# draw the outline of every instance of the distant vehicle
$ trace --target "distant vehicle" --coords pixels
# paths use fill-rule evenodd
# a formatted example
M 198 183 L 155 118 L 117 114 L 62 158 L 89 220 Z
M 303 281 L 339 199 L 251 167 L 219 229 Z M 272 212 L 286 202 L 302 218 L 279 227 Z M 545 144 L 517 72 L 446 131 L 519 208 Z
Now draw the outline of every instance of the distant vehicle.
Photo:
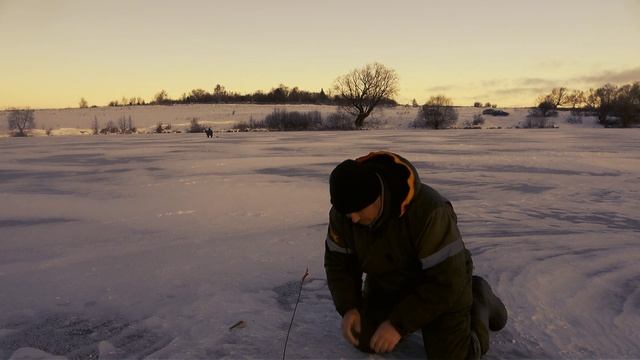
M 508 112 L 498 109 L 489 108 L 482 111 L 482 115 L 503 116 L 508 116 L 509 114 Z

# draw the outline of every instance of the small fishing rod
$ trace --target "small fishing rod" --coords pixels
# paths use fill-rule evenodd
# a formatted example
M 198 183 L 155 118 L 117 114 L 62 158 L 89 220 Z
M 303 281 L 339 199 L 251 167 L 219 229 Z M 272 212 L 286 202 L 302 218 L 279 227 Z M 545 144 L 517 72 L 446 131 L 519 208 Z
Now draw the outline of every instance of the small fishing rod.
M 298 304 L 300 300 L 304 281 L 309 276 L 308 267 L 302 277 L 300 284 L 300 287 L 297 300 L 294 309 L 289 327 L 287 333 L 285 341 L 283 353 L 282 360 L 285 360 L 288 341 L 291 330 L 294 320 Z

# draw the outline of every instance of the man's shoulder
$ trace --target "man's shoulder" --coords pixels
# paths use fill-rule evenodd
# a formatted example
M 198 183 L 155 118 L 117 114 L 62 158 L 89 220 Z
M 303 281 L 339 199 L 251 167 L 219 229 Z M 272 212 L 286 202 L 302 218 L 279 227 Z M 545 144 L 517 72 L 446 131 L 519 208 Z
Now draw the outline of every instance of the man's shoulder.
M 436 190 L 427 184 L 421 183 L 419 190 L 414 198 L 412 202 L 409 210 L 409 214 L 418 212 L 424 214 L 425 212 L 430 213 L 436 210 L 441 208 L 450 206 L 450 201 Z
M 404 216 L 405 220 L 412 229 L 422 229 L 430 219 L 448 217 L 456 218 L 452 205 L 447 198 L 431 187 L 425 184 L 421 184 L 420 190 L 415 197 Z

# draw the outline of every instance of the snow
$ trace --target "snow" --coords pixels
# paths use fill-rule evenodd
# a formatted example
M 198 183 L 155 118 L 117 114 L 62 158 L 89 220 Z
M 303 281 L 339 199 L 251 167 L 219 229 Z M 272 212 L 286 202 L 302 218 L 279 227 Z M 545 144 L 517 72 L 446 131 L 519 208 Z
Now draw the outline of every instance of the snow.
M 329 207 L 327 176 L 341 160 L 384 149 L 400 153 L 415 164 L 423 180 L 452 200 L 467 247 L 472 251 L 476 273 L 485 276 L 510 310 L 510 318 L 505 330 L 493 334 L 488 359 L 539 358 L 640 358 L 640 244 L 637 237 L 640 232 L 640 152 L 637 129 L 598 129 L 564 126 L 559 129 L 537 130 L 503 129 L 429 131 L 396 129 L 352 132 L 224 133 L 212 140 L 201 134 L 158 134 L 115 136 L 61 136 L 0 139 L 0 358 L 31 359 L 59 356 L 69 358 L 281 358 L 285 337 L 305 269 L 312 275 L 305 281 L 287 349 L 287 359 L 316 358 L 388 359 L 425 357 L 418 333 L 403 341 L 393 354 L 365 355 L 343 342 L 323 270 L 324 241 Z M 230 327 L 242 320 L 245 326 Z

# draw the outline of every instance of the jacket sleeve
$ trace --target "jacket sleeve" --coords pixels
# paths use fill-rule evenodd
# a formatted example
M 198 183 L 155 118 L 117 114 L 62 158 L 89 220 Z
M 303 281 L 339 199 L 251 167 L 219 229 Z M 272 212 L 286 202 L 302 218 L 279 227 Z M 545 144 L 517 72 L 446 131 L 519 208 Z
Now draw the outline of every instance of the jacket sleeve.
M 349 310 L 355 308 L 360 308 L 362 303 L 362 273 L 356 256 L 345 240 L 346 233 L 337 231 L 338 227 L 336 223 L 334 213 L 330 217 L 330 222 L 325 243 L 325 249 L 324 264 L 329 288 L 337 311 L 342 317 Z
M 468 252 L 464 247 L 457 225 L 456 216 L 451 205 L 447 203 L 434 210 L 429 216 L 417 240 L 416 247 L 422 268 L 419 274 L 414 287 L 405 298 L 396 305 L 389 318 L 390 322 L 402 335 L 410 333 L 423 327 L 440 315 L 446 312 L 459 302 L 461 296 L 467 296 L 463 300 L 466 305 L 471 305 L 471 281 L 472 263 Z

